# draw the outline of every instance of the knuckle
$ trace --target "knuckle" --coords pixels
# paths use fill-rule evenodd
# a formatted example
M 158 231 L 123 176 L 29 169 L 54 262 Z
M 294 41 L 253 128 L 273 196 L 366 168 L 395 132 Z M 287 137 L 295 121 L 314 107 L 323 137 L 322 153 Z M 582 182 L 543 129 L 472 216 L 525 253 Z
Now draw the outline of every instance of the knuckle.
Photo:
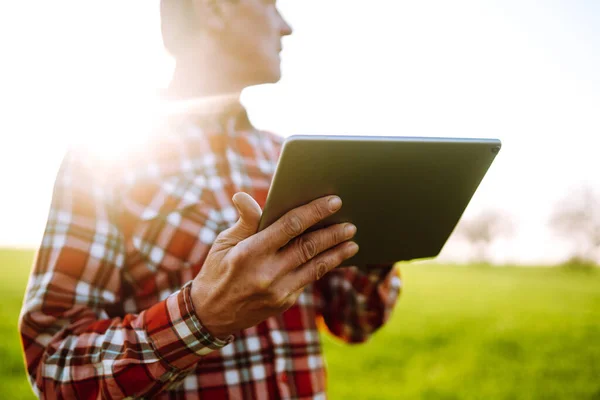
M 302 224 L 299 217 L 295 213 L 291 213 L 285 218 L 283 222 L 283 228 L 284 232 L 288 237 L 292 238 L 298 236 L 303 230 Z
M 286 304 L 288 300 L 289 294 L 282 290 L 273 290 L 270 294 L 270 303 L 272 307 L 276 308 L 280 308 L 285 307 Z
M 344 226 L 340 226 L 335 229 L 332 230 L 331 237 L 332 243 L 335 244 L 342 242 L 344 239 Z
M 326 217 L 328 213 L 327 212 L 327 206 L 322 204 L 322 202 L 316 202 L 311 204 L 311 210 L 313 215 L 319 220 L 320 220 Z
M 316 263 L 314 270 L 314 275 L 315 281 L 319 280 L 320 279 L 328 272 L 329 268 L 328 264 L 325 260 L 321 260 Z
M 264 293 L 268 292 L 272 282 L 270 278 L 269 277 L 265 275 L 261 275 L 255 279 L 253 283 L 254 291 L 257 293 Z
M 303 263 L 311 259 L 316 256 L 317 250 L 316 245 L 313 239 L 304 237 L 301 237 L 298 242 L 299 249 L 301 261 Z

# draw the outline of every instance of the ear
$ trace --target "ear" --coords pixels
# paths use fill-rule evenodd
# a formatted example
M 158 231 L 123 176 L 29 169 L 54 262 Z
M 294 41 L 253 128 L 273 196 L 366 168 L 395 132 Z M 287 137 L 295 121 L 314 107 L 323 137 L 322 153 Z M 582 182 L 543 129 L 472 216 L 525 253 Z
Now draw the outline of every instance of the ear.
M 196 26 L 201 30 L 217 31 L 222 31 L 226 25 L 224 15 L 224 3 L 230 3 L 219 0 L 192 0 L 192 4 L 193 20 Z

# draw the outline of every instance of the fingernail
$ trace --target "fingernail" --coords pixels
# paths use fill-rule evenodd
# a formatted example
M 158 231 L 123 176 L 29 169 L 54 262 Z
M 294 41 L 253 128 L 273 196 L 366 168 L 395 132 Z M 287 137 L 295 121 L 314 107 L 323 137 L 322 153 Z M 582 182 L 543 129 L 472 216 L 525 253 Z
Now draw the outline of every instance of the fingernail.
M 359 246 L 354 242 L 349 242 L 349 244 L 347 246 L 349 257 L 353 256 L 358 252 L 359 248 Z
M 336 211 L 341 207 L 342 203 L 341 199 L 337 196 L 332 196 L 329 200 L 329 207 L 331 211 Z
M 344 232 L 347 238 L 353 237 L 357 230 L 357 229 L 355 225 L 351 224 L 346 224 L 345 229 L 344 227 Z

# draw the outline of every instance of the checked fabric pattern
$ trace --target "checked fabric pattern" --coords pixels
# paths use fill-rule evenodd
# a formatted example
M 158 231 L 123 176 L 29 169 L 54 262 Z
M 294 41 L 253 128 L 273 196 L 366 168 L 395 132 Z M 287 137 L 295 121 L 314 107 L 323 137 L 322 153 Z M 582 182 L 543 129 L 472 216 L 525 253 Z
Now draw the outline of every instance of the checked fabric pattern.
M 398 272 L 391 266 L 380 266 L 365 273 L 353 267 L 336 269 L 305 290 L 296 304 L 281 316 L 273 317 L 224 341 L 212 337 L 196 316 L 190 297 L 190 282 L 198 272 L 217 234 L 238 220 L 231 198 L 236 191 L 245 191 L 264 204 L 283 139 L 252 128 L 244 111 L 214 116 L 191 114 L 169 118 L 144 146 L 111 163 L 103 162 L 84 150 L 69 151 L 58 173 L 48 220 L 28 286 L 20 320 L 20 331 L 30 383 L 38 397 L 53 398 L 277 399 L 325 399 L 325 373 L 317 322 L 322 320 L 331 333 L 347 342 L 363 342 L 388 319 L 401 287 Z

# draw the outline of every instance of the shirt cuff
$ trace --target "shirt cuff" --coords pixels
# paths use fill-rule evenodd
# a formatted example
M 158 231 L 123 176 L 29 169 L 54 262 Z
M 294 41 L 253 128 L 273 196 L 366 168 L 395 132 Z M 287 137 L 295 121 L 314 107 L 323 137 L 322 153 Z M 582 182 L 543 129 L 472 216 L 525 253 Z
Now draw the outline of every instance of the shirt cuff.
M 146 310 L 144 320 L 145 327 L 156 354 L 160 359 L 176 369 L 186 369 L 198 362 L 201 357 L 215 350 L 220 349 L 232 342 L 233 336 L 228 337 L 225 341 L 210 334 L 201 323 L 195 312 L 191 298 L 191 280 L 179 290 L 171 295 L 165 300 Z

